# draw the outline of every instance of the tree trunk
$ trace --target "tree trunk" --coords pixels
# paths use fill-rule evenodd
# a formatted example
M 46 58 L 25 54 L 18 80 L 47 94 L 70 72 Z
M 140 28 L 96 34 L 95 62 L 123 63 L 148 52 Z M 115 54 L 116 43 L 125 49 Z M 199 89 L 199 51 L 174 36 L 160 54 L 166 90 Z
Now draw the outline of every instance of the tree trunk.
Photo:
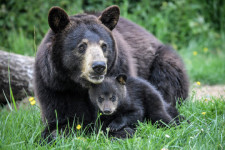
M 33 95 L 33 74 L 34 58 L 30 57 L 7 52 L 3 51 L 0 50 L 0 103 L 3 104 L 7 103 L 6 98 L 7 98 L 9 102 L 11 101 L 10 88 L 11 85 L 12 92 L 15 100 L 20 100 L 27 96 L 28 95 Z

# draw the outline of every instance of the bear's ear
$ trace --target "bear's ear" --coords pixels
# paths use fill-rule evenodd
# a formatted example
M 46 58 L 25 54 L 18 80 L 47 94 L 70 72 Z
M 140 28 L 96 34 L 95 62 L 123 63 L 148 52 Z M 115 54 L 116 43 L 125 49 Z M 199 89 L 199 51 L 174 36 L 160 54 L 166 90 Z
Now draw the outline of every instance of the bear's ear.
M 64 10 L 59 7 L 52 7 L 49 12 L 48 17 L 48 22 L 51 29 L 56 33 L 64 29 L 65 29 L 65 28 L 70 21 L 69 22 L 69 18 L 67 14 Z
M 119 74 L 116 78 L 116 79 L 120 84 L 125 85 L 126 84 L 127 76 L 124 74 Z
M 109 7 L 104 10 L 99 18 L 99 19 L 105 26 L 111 30 L 113 30 L 117 24 L 117 23 L 119 19 L 120 14 L 120 10 L 118 6 L 114 5 L 113 5 Z

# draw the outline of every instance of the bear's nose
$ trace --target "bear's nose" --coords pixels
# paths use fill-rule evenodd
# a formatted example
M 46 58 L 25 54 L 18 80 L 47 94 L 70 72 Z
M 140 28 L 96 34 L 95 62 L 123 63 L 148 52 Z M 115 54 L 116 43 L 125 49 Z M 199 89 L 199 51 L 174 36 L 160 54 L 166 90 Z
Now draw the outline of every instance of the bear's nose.
M 92 64 L 92 68 L 96 73 L 101 74 L 102 74 L 105 69 L 106 69 L 106 65 L 105 62 L 101 61 L 97 61 Z

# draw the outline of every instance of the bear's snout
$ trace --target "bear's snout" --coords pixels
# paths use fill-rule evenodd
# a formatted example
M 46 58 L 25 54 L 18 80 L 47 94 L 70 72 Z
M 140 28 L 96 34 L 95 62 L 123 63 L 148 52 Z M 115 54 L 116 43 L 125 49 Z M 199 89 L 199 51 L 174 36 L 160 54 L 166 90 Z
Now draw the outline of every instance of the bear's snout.
M 102 61 L 95 61 L 94 63 L 93 61 L 92 68 L 94 71 L 96 73 L 101 75 L 105 70 L 106 68 L 106 63 Z
M 87 80 L 92 83 L 97 84 L 101 83 L 104 79 L 104 77 L 107 72 L 107 58 L 104 54 L 103 50 L 101 48 L 100 44 L 92 43 L 90 43 L 87 48 L 87 49 L 83 58 L 82 72 L 81 76 Z
M 108 115 L 112 113 L 110 109 L 106 108 L 107 109 L 104 109 L 103 113 L 106 115 Z

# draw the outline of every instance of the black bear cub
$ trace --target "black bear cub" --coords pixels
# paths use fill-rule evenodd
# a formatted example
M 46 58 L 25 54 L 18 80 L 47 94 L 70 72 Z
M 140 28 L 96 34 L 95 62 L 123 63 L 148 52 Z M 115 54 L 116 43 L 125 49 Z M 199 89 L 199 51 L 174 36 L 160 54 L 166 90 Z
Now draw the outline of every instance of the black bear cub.
M 121 74 L 116 77 L 108 77 L 100 84 L 92 85 L 89 90 L 89 96 L 91 101 L 99 110 L 103 114 L 100 119 L 103 124 L 102 128 L 103 132 L 108 126 L 111 132 L 118 131 L 128 126 L 132 126 L 138 122 L 138 121 L 142 122 L 144 119 L 149 120 L 153 123 L 157 122 L 161 125 L 165 125 L 161 122 L 167 123 L 165 124 L 174 123 L 179 124 L 179 119 L 172 120 L 180 115 L 179 114 L 175 107 L 173 107 L 166 103 L 163 99 L 160 93 L 148 82 L 140 78 L 127 76 L 125 74 Z

